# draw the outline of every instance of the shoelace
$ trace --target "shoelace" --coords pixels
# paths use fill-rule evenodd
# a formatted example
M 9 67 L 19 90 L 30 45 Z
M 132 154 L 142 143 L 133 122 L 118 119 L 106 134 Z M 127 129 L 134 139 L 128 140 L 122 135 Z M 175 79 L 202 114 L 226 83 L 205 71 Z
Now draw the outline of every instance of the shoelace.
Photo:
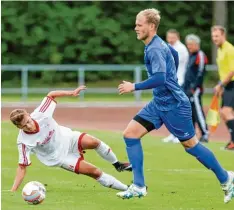
M 134 192 L 134 189 L 132 184 L 128 189 L 128 191 L 133 194 L 134 194 L 135 190 Z
M 220 185 L 222 186 L 222 190 L 223 190 L 225 195 L 228 195 L 231 191 L 231 187 L 232 189 L 231 185 L 228 189 L 225 189 L 226 185 Z

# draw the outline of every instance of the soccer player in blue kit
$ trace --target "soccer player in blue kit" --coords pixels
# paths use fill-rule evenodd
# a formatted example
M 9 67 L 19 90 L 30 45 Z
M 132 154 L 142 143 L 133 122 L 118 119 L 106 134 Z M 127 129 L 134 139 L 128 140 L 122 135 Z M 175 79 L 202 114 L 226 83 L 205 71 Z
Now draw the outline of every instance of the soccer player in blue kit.
M 192 115 L 191 106 L 189 100 L 177 82 L 176 69 L 174 53 L 164 41 L 157 35 L 157 31 L 160 21 L 160 14 L 158 10 L 154 9 L 147 9 L 138 13 L 136 17 L 136 24 L 135 29 L 138 40 L 142 40 L 145 45 L 144 60 L 149 78 L 139 83 L 133 83 L 125 81 L 118 87 L 120 94 L 128 93 L 133 91 L 149 89 L 153 89 L 153 98 L 143 109 L 142 108 L 128 125 L 123 134 L 127 152 L 133 171 L 133 183 L 126 191 L 117 193 L 117 196 L 126 199 L 146 196 L 147 192 L 144 178 L 143 165 L 143 152 L 141 144 L 141 138 L 153 129 L 159 129 L 164 124 L 170 132 L 178 138 L 185 149 L 186 152 L 193 156 L 208 169 L 212 170 L 220 183 L 225 195 L 224 202 L 228 203 L 234 195 L 234 172 L 225 170 L 219 163 L 212 152 L 198 141 L 195 132 L 192 120 Z

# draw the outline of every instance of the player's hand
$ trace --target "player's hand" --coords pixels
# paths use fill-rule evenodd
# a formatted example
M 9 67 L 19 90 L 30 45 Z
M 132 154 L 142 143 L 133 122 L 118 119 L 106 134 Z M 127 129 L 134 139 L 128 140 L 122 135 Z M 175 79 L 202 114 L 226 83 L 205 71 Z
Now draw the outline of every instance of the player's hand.
M 223 93 L 223 87 L 219 84 L 215 86 L 214 90 L 214 94 L 219 97 L 221 97 Z
M 83 85 L 79 87 L 73 91 L 72 92 L 72 96 L 78 96 L 81 91 L 86 90 L 86 86 Z
M 135 87 L 133 83 L 125 81 L 124 81 L 118 86 L 119 94 L 121 95 L 125 93 L 127 93 L 131 92 L 135 90 Z

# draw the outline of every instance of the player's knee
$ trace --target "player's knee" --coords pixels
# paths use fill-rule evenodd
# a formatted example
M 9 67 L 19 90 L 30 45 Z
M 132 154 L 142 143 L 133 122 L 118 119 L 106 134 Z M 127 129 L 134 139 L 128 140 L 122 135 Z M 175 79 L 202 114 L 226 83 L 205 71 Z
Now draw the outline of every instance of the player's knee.
M 87 171 L 87 169 L 83 170 L 80 170 L 79 173 L 93 178 L 96 179 L 100 177 L 102 173 L 101 170 L 95 167 L 96 168 L 91 168 L 93 169 L 89 168 Z
M 181 143 L 185 149 L 193 148 L 198 142 L 198 140 L 196 136 L 192 137 L 192 138 L 185 141 L 182 141 Z
M 101 141 L 100 140 L 96 138 L 91 136 L 91 143 L 90 143 L 93 148 L 96 148 L 100 145 Z
M 228 107 L 223 107 L 222 109 L 221 107 L 220 114 L 221 116 L 224 121 L 226 121 L 230 119 L 228 118 L 232 118 L 233 113 L 232 112 L 232 108 Z
M 100 142 L 101 141 L 96 138 L 90 135 L 85 135 L 85 137 L 84 137 L 82 142 L 81 143 L 82 147 L 84 150 L 87 149 L 94 149 L 98 147 L 100 143 Z
M 125 129 L 123 133 L 123 136 L 126 138 L 135 138 L 137 133 L 138 132 L 134 132 L 134 129 Z
M 100 169 L 96 168 L 94 169 L 93 170 L 91 174 L 91 176 L 95 179 L 97 179 L 101 176 L 102 172 Z

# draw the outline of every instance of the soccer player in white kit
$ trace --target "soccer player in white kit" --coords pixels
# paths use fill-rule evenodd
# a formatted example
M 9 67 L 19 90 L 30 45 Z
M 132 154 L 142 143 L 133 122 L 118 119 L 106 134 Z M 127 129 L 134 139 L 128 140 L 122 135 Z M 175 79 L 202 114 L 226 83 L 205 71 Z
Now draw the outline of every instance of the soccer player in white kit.
M 177 71 L 178 84 L 181 86 L 182 86 L 184 82 L 187 65 L 189 57 L 189 53 L 186 47 L 180 40 L 180 35 L 178 31 L 174 29 L 171 29 L 167 31 L 166 38 L 167 42 L 178 52 L 179 58 L 179 63 Z M 179 140 L 174 135 L 170 134 L 170 135 L 162 140 L 163 142 L 168 143 L 168 142 L 179 143 Z
M 130 163 L 123 163 L 119 162 L 116 156 L 110 148 L 110 147 L 100 140 L 87 134 L 76 131 L 73 131 L 69 128 L 59 125 L 53 118 L 53 114 L 56 107 L 56 103 L 55 98 L 65 96 L 75 96 L 79 95 L 79 92 L 86 89 L 86 86 L 81 86 L 72 91 L 52 91 L 46 96 L 38 107 L 30 114 L 23 109 L 17 109 L 12 111 L 10 115 L 10 119 L 14 125 L 20 129 L 17 140 L 19 155 L 19 164 L 14 183 L 10 191 L 16 191 L 22 182 L 26 174 L 26 169 L 31 163 L 29 154 L 34 153 L 40 161 L 45 165 L 59 167 L 78 174 L 83 174 L 95 179 L 103 186 L 123 191 L 127 190 L 128 186 L 122 183 L 112 176 L 103 172 L 95 166 L 84 160 L 83 151 L 87 149 L 93 149 L 104 159 L 110 162 L 115 167 L 117 171 L 131 171 L 132 169 Z

